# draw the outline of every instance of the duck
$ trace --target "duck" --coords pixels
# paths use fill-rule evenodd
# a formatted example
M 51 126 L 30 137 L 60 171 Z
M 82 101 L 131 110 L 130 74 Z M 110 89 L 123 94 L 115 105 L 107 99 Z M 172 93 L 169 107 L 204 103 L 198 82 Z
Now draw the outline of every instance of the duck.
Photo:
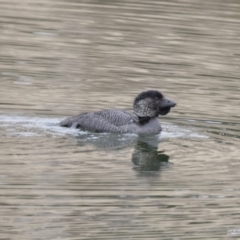
M 144 91 L 137 95 L 133 102 L 133 112 L 131 112 L 119 109 L 107 109 L 99 111 L 91 112 L 85 112 L 80 114 L 76 116 L 69 117 L 59 123 L 61 127 L 75 128 L 79 128 L 84 131 L 104 133 L 116 133 L 125 134 L 125 133 L 141 135 L 155 135 L 159 134 L 162 130 L 160 123 L 158 120 L 158 115 L 165 115 L 169 113 L 172 107 L 176 106 L 175 102 L 166 98 L 160 91 L 154 90 L 148 90 Z

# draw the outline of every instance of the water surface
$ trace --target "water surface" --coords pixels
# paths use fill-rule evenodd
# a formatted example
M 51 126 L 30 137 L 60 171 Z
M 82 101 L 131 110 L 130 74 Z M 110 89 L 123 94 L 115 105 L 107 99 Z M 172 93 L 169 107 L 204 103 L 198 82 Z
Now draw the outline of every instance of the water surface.
M 175 239 L 217 239 L 240 238 L 239 140 L 240 136 L 239 110 L 240 70 L 239 62 L 240 56 L 240 5 L 238 1 L 183 1 L 130 0 L 126 1 L 54 1 L 7 0 L 0 3 L 1 44 L 0 59 L 0 134 L 1 138 L 0 149 L 0 235 L 1 239 Z M 157 89 L 179 104 L 167 116 L 160 118 L 164 132 L 159 136 L 139 137 L 135 135 L 101 134 L 84 132 L 80 130 L 62 128 L 57 124 L 64 118 L 84 111 L 108 108 L 132 109 L 132 102 L 137 93 L 147 89 Z

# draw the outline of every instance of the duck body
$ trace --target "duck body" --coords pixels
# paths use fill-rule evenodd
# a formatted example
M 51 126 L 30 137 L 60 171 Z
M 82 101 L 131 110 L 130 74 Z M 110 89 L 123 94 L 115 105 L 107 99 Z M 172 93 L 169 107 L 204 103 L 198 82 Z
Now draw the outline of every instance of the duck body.
M 59 123 L 61 126 L 65 127 L 80 128 L 87 131 L 98 132 L 124 133 L 141 134 L 159 134 L 162 129 L 159 122 L 157 118 L 148 118 L 146 123 L 142 123 L 138 116 L 134 113 L 129 112 L 118 109 L 110 109 L 94 112 L 83 113 L 79 115 L 68 118 Z
M 152 135 L 159 134 L 162 129 L 157 117 L 160 113 L 160 115 L 165 115 L 169 113 L 170 109 L 176 105 L 176 103 L 172 101 L 165 98 L 160 92 L 151 90 L 140 93 L 135 99 L 133 105 L 134 113 L 118 109 L 110 109 L 99 111 L 82 113 L 76 116 L 70 117 L 60 122 L 60 126 L 64 127 L 77 128 L 88 131 L 95 132 L 122 133 L 127 133 L 143 135 Z

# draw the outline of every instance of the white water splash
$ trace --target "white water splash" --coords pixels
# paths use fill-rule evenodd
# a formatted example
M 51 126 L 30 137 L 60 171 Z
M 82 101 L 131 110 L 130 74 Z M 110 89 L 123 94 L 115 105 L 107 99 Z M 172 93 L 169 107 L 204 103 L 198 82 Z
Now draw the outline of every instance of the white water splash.
M 197 138 L 210 138 L 206 135 L 205 135 L 198 133 L 193 129 L 183 128 L 185 127 L 180 127 L 176 125 L 169 123 L 163 123 L 162 125 L 163 131 L 161 134 L 161 138 Z
M 45 134 L 58 135 L 67 135 L 65 134 L 78 135 L 85 132 L 79 131 L 79 129 L 66 128 L 60 127 L 59 122 L 63 119 L 55 118 L 47 118 L 33 117 L 29 117 L 14 115 L 0 115 L 0 127 L 5 129 L 10 135 L 15 135 L 27 137 L 38 136 L 47 135 Z
M 70 135 L 77 136 L 85 134 L 89 134 L 88 132 L 82 131 L 78 129 L 66 128 L 60 127 L 59 122 L 63 119 L 57 118 L 50 118 L 18 116 L 19 115 L 0 115 L 0 127 L 6 131 L 9 135 L 27 137 L 40 136 L 48 134 L 55 136 L 59 136 Z M 208 136 L 198 133 L 192 130 L 168 123 L 163 123 L 162 126 L 163 130 L 159 137 L 160 139 L 177 138 L 208 138 Z M 131 137 L 136 137 L 136 134 L 126 134 L 125 136 Z M 98 138 L 96 134 L 94 134 L 94 138 Z M 98 136 L 104 137 L 102 135 L 107 133 L 104 133 Z

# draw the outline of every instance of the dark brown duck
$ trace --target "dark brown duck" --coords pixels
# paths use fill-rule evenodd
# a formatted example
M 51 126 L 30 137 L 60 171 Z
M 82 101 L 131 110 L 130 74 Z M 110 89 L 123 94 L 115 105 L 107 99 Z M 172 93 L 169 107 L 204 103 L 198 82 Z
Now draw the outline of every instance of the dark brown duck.
M 60 122 L 60 125 L 64 127 L 79 128 L 83 130 L 94 132 L 124 133 L 128 133 L 150 135 L 159 134 L 162 129 L 160 124 L 157 118 L 160 115 L 165 115 L 169 113 L 172 107 L 176 107 L 176 103 L 164 97 L 163 94 L 158 91 L 152 90 L 141 92 L 134 100 L 133 107 L 134 113 L 122 110 L 117 109 L 101 110 L 103 111 L 91 112 L 83 113 L 79 115 L 68 118 Z

